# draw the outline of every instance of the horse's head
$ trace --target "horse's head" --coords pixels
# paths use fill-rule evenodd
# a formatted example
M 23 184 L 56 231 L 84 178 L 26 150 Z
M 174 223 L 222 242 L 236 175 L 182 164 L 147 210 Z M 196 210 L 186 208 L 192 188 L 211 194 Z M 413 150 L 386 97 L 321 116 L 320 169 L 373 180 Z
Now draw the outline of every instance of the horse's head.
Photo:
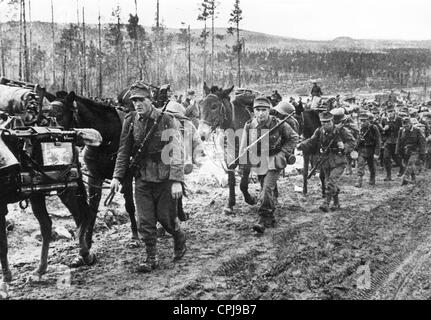
M 218 128 L 227 129 L 231 125 L 232 119 L 232 107 L 229 96 L 234 87 L 228 89 L 224 89 L 214 86 L 210 89 L 205 82 L 204 87 L 205 96 L 199 103 L 201 114 L 201 118 L 199 126 L 199 133 L 202 140 L 208 139 L 211 132 Z
M 48 112 L 49 117 L 55 118 L 58 124 L 63 127 L 67 130 L 75 126 L 74 121 L 74 114 L 76 110 L 75 100 L 77 95 L 73 91 L 69 93 L 62 91 L 56 93 L 56 99 L 50 103 L 50 106 Z

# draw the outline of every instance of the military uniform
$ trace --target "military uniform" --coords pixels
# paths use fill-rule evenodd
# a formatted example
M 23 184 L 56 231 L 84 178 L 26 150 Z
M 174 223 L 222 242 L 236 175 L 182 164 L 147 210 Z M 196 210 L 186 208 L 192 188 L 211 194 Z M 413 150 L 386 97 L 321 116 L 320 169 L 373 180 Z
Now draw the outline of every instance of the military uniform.
M 376 160 L 373 158 L 380 155 L 381 145 L 381 138 L 379 130 L 377 126 L 371 123 L 370 123 L 365 127 L 361 127 L 357 143 L 358 159 L 358 179 L 356 187 L 362 187 L 362 181 L 364 174 L 365 166 L 369 166 L 368 167 L 370 174 L 370 185 L 375 185 L 376 167 Z M 360 116 L 360 118 L 371 120 L 369 115 L 365 114 Z
M 274 213 L 275 209 L 275 192 L 277 185 L 277 181 L 281 171 L 285 168 L 287 164 L 292 157 L 299 139 L 298 135 L 287 123 L 283 123 L 278 129 L 273 130 L 269 136 L 268 140 L 263 139 L 258 145 L 256 149 L 251 148 L 248 159 L 252 157 L 258 157 L 259 162 L 255 163 L 247 161 L 246 165 L 240 160 L 240 167 L 251 167 L 251 170 L 257 173 L 261 187 L 261 191 L 259 197 L 259 207 L 258 211 L 260 218 L 259 223 L 254 226 L 254 230 L 258 232 L 263 233 L 266 227 L 273 227 L 275 223 Z M 270 115 L 266 123 L 260 124 L 255 117 L 246 123 L 240 146 L 240 154 L 251 144 L 267 132 L 275 127 L 279 124 L 279 119 Z M 268 109 L 271 103 L 264 98 L 267 102 Z M 258 97 L 255 101 L 255 106 L 257 103 Z
M 426 147 L 426 140 L 420 129 L 412 125 L 411 125 L 409 129 L 403 128 L 400 130 L 399 135 L 397 141 L 396 150 L 396 154 L 400 155 L 405 166 L 405 171 L 402 177 L 402 184 L 404 185 L 410 182 L 409 175 L 414 183 L 416 176 L 420 170 L 421 165 L 423 160 L 424 160 Z M 406 119 L 402 122 L 410 122 L 410 119 Z
M 171 190 L 174 182 L 184 183 L 184 175 L 183 143 L 180 132 L 180 124 L 173 116 L 166 113 L 163 117 L 149 142 L 145 153 L 139 163 L 139 169 L 135 176 L 135 199 L 137 211 L 138 231 L 143 235 L 143 239 L 146 245 L 147 257 L 153 268 L 157 265 L 157 222 L 160 222 L 164 229 L 174 237 L 175 257 L 182 256 L 185 250 L 185 234 L 181 231 L 177 217 L 178 201 L 172 198 Z M 150 114 L 146 118 L 133 111 L 125 119 L 113 177 L 122 180 L 128 168 L 131 155 L 139 146 L 162 111 L 152 107 Z
M 298 147 L 298 149 L 311 153 L 316 150 L 320 150 L 321 154 L 324 150 L 328 150 L 327 156 L 327 160 L 322 164 L 321 171 L 327 182 L 324 204 L 319 208 L 327 213 L 331 200 L 334 200 L 334 208 L 339 207 L 339 200 L 338 196 L 340 189 L 338 183 L 345 169 L 347 162 L 345 154 L 349 153 L 354 147 L 355 140 L 350 130 L 342 126 L 334 127 L 330 130 L 327 130 L 322 126 L 315 131 L 312 137 L 302 142 Z M 322 123 L 333 119 L 333 117 L 329 112 L 325 112 L 320 115 Z M 345 147 L 341 150 L 339 146 L 341 142 Z M 333 139 L 335 140 L 329 145 Z
M 393 120 L 385 119 L 382 120 L 382 125 L 384 129 L 387 125 L 389 128 L 383 131 L 384 141 L 385 139 L 384 146 L 384 153 L 383 155 L 385 168 L 386 172 L 386 176 L 385 181 L 391 181 L 392 162 L 392 158 L 400 167 L 400 171 L 399 175 L 401 175 L 403 171 L 403 166 L 400 159 L 396 153 L 396 148 L 397 140 L 400 128 L 401 128 L 402 124 L 401 118 L 395 117 Z

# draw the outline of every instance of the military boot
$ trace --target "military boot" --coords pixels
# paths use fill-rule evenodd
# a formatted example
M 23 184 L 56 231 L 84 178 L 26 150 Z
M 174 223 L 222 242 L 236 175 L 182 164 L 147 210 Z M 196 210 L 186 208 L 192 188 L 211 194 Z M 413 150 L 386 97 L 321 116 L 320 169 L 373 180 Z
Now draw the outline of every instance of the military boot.
M 375 186 L 376 183 L 375 179 L 375 175 L 372 175 L 370 176 L 369 185 L 374 186 Z
M 159 268 L 159 263 L 157 255 L 157 249 L 156 245 L 150 245 L 146 244 L 146 249 L 147 257 L 145 262 L 141 264 L 137 267 L 136 271 L 140 273 L 148 273 L 155 269 Z
M 270 217 L 264 216 L 266 215 L 261 214 L 260 217 L 259 222 L 254 225 L 253 228 L 254 231 L 260 234 L 262 234 L 264 233 L 266 228 L 271 227 L 273 227 L 275 223 L 275 219 Z
M 329 207 L 331 200 L 331 196 L 326 196 L 323 203 L 319 208 L 320 210 L 324 212 L 328 212 L 329 211 Z
M 340 209 L 340 205 L 338 193 L 333 197 L 333 206 L 331 208 L 332 212 L 333 211 Z
M 363 176 L 358 176 L 357 183 L 356 181 L 355 187 L 357 188 L 361 188 L 362 186 Z
M 175 232 L 173 236 L 174 240 L 174 261 L 178 261 L 179 260 L 183 257 L 187 250 L 185 233 L 180 230 Z

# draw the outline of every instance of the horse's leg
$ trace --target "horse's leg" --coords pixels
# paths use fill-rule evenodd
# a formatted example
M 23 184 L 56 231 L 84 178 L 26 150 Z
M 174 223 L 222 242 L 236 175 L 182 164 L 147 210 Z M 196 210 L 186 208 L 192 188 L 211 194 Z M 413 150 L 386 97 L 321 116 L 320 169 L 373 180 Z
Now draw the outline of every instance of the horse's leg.
M 228 174 L 229 195 L 228 205 L 224 210 L 225 214 L 232 214 L 233 212 L 233 207 L 234 207 L 236 203 L 235 192 L 235 187 L 236 183 L 235 178 L 235 172 L 233 171 L 229 171 Z
M 307 195 L 308 191 L 308 179 L 307 181 L 308 175 L 308 169 L 310 160 L 310 156 L 308 153 L 304 152 L 303 153 L 303 194 L 306 195 Z
M 48 264 L 48 257 L 49 245 L 51 240 L 52 234 L 52 221 L 47 211 L 45 199 L 45 196 L 42 194 L 35 193 L 30 196 L 30 201 L 33 212 L 35 216 L 39 223 L 42 237 L 42 247 L 40 260 L 39 267 L 35 270 L 35 274 L 40 276 L 46 273 Z
M 244 169 L 241 179 L 240 185 L 240 189 L 243 194 L 245 202 L 250 205 L 254 205 L 257 203 L 257 199 L 249 194 L 248 190 L 249 182 L 250 171 L 252 171 L 248 168 L 246 169 Z
M 139 240 L 139 238 L 136 219 L 135 214 L 135 208 L 133 196 L 133 176 L 130 180 L 129 178 L 128 181 L 124 181 L 122 189 L 123 194 L 125 201 L 125 207 L 130 219 L 131 224 L 132 236 L 132 240 Z
M 0 260 L 2 269 L 3 279 L 4 282 L 12 282 L 12 274 L 9 268 L 8 259 L 7 260 L 8 249 L 7 234 L 6 227 L 6 223 L 7 205 L 0 202 Z
M 96 218 L 96 214 L 90 207 L 87 202 L 87 195 L 82 180 L 78 182 L 78 188 L 68 188 L 58 196 L 71 213 L 75 220 L 80 222 L 77 226 L 78 230 L 77 235 L 79 243 L 81 259 L 73 262 L 71 267 L 85 264 L 90 265 L 94 263 L 96 257 L 90 251 L 92 240 L 91 241 L 92 232 L 90 232 L 90 237 L 85 236 L 87 232 L 90 231 L 90 227 Z

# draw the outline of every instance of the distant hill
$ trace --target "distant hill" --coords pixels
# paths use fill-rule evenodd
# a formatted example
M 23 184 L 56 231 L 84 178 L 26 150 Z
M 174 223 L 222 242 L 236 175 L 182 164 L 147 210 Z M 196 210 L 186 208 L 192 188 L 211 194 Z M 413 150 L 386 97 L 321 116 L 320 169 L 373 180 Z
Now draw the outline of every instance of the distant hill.
M 401 48 L 422 48 L 431 49 L 431 40 L 418 41 L 414 40 L 383 40 L 361 39 L 353 39 L 349 37 L 338 37 L 332 40 L 326 41 L 299 39 L 261 33 L 252 31 L 242 30 L 241 35 L 245 41 L 245 48 L 251 50 L 255 50 L 271 48 L 276 48 L 290 50 L 308 51 L 355 50 L 373 51 L 377 50 Z M 42 48 L 49 46 L 51 31 L 51 24 L 47 22 L 33 22 L 33 42 L 40 44 Z M 215 34 L 223 37 L 223 40 L 216 40 L 216 50 L 226 50 L 225 46 L 234 44 L 236 37 L 228 35 L 225 28 L 216 28 Z M 87 24 L 88 40 L 97 40 L 97 25 Z M 191 29 L 194 44 L 193 49 L 197 48 L 196 43 L 203 29 Z M 55 29 L 57 41 L 61 31 L 69 24 L 57 23 Z M 166 33 L 176 34 L 180 33 L 179 29 L 167 28 Z M 145 29 L 151 35 L 151 27 L 146 26 Z M 0 25 L 4 28 L 8 24 L 4 23 Z M 107 28 L 105 23 L 101 28 Z

